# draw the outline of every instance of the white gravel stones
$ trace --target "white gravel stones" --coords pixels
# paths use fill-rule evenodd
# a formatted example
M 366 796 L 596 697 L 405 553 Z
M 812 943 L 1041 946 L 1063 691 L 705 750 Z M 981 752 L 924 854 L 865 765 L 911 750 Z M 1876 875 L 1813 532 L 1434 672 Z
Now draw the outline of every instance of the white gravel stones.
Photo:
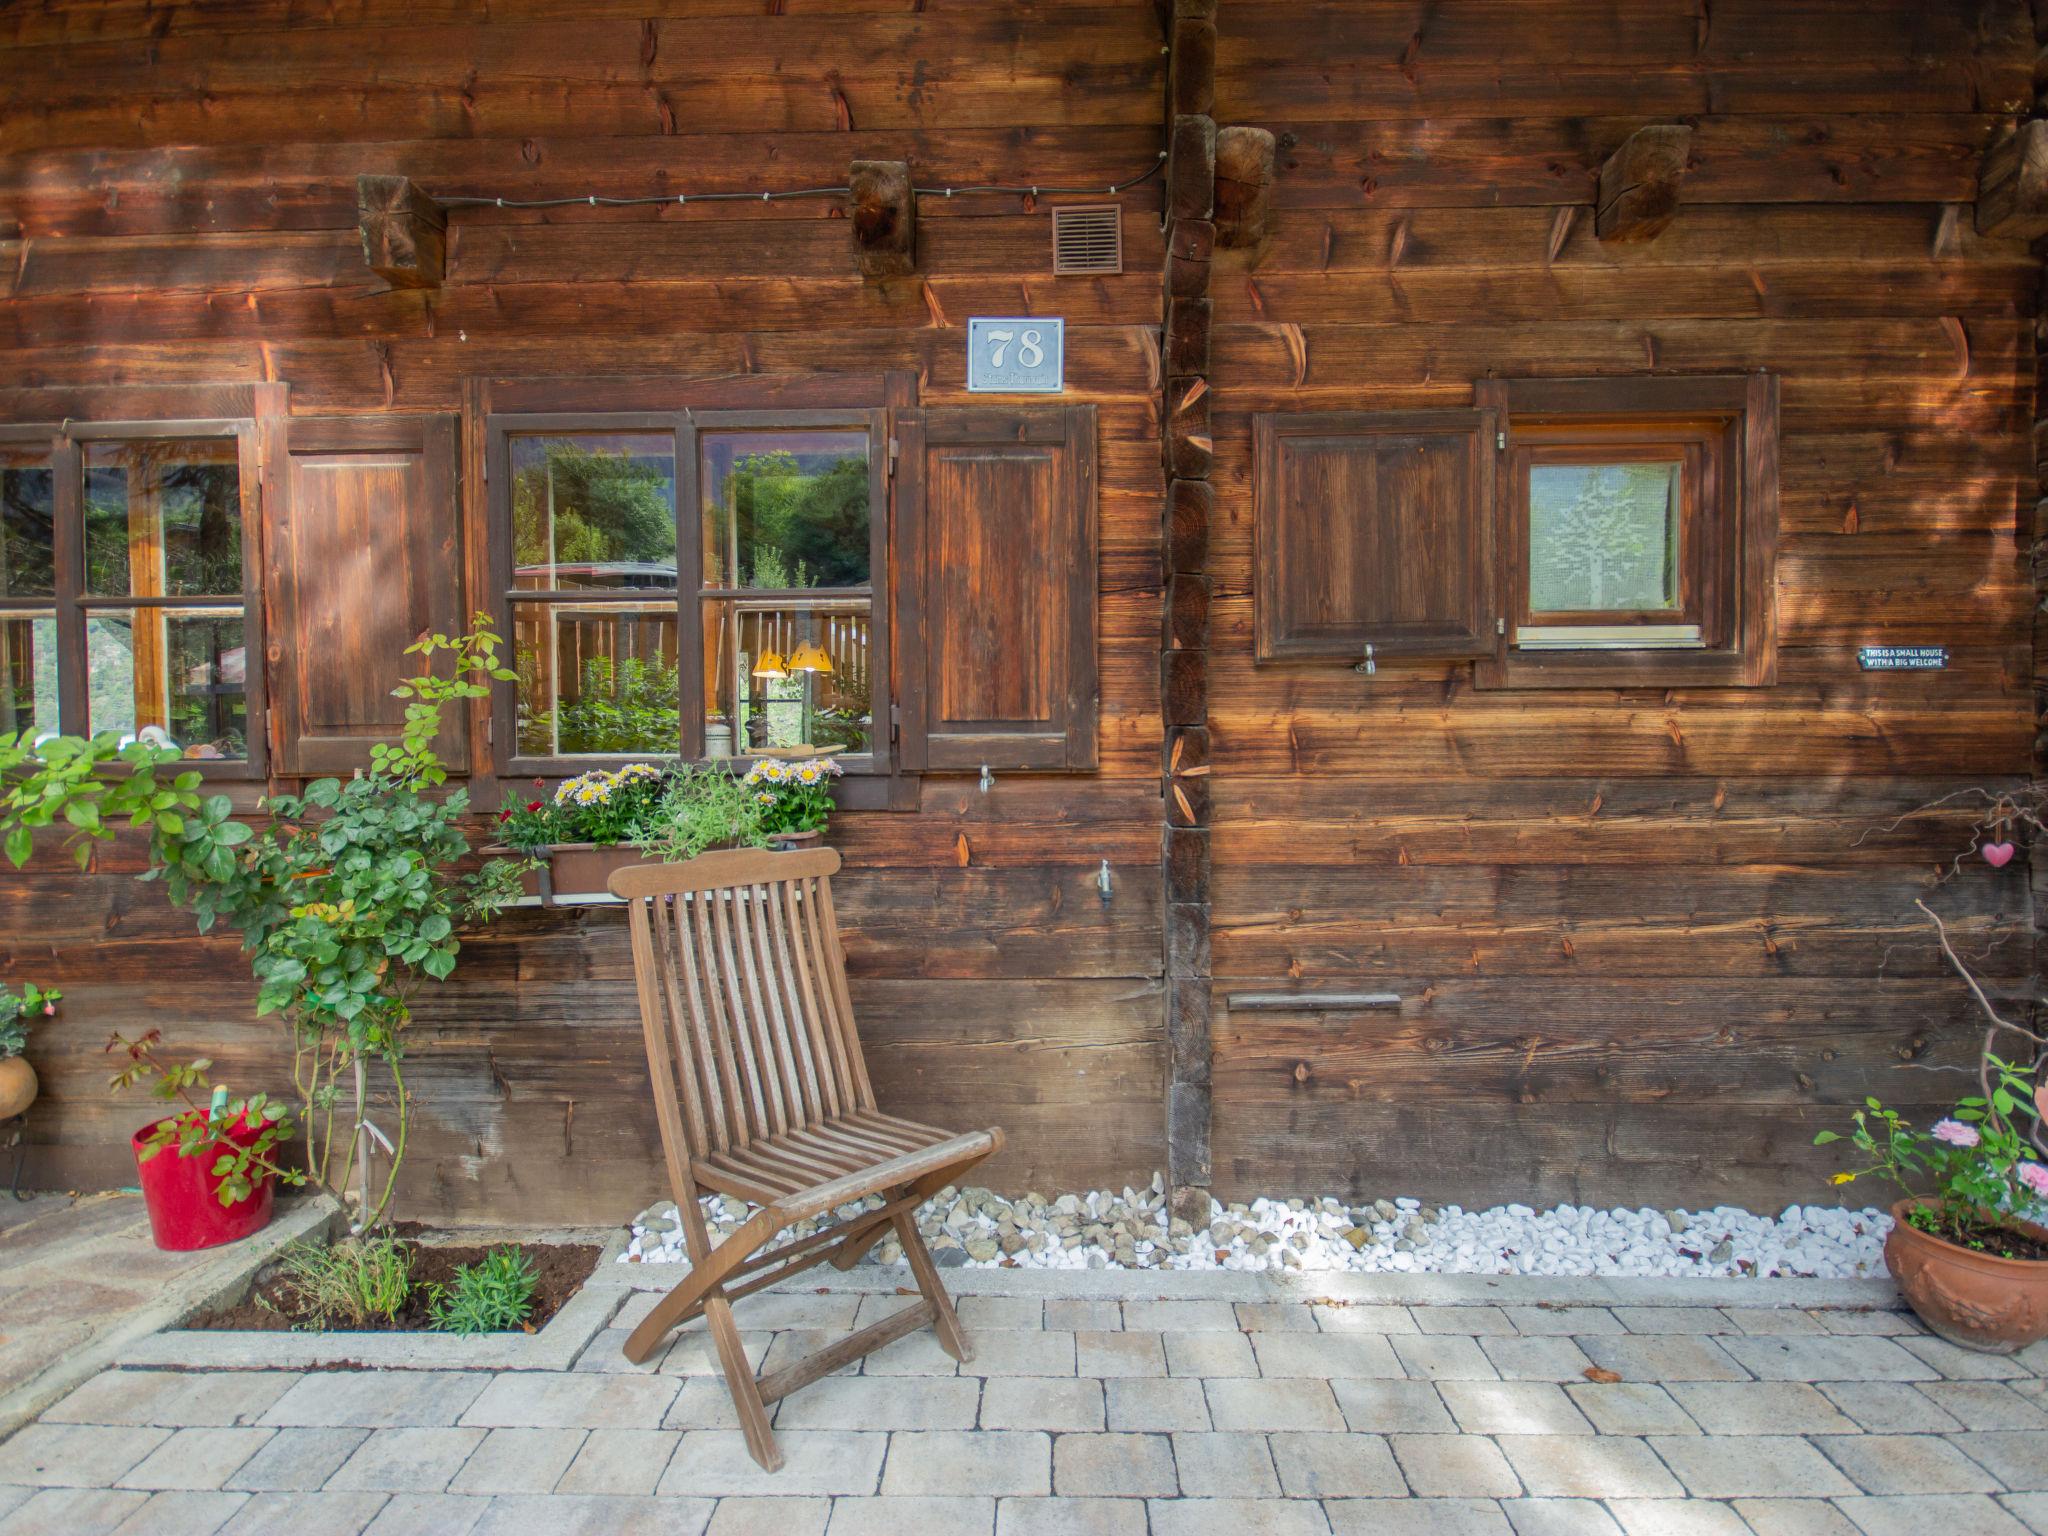
M 1879 1211 L 1791 1205 L 1775 1217 L 1724 1206 L 1696 1211 L 1560 1206 L 1544 1212 L 1515 1203 L 1479 1211 L 1429 1207 L 1410 1197 L 1349 1204 L 1335 1199 L 1263 1199 L 1226 1205 L 1212 1200 L 1207 1221 L 1197 1226 L 1168 1215 L 1161 1178 L 1145 1189 L 1006 1198 L 984 1188 L 946 1189 L 920 1213 L 919 1224 L 940 1266 L 1064 1269 L 1140 1268 L 1735 1278 L 1750 1277 L 1851 1278 L 1883 1273 L 1882 1246 L 1891 1218 Z M 687 1263 L 675 1206 L 665 1201 L 636 1216 L 623 1263 Z M 750 1209 L 737 1199 L 707 1196 L 702 1205 L 714 1242 L 733 1232 Z M 901 1247 L 892 1237 L 878 1244 L 870 1260 L 901 1264 Z M 808 1221 L 791 1230 L 799 1238 L 817 1229 Z M 849 1205 L 836 1214 L 843 1219 L 862 1207 Z

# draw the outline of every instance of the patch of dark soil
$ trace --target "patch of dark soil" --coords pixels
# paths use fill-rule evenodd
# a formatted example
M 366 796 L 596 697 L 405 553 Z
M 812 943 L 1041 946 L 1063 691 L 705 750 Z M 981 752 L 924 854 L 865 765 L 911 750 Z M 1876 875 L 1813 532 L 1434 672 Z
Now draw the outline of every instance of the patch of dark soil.
M 272 1266 L 259 1273 L 247 1297 L 236 1305 L 192 1316 L 183 1326 L 195 1330 L 359 1332 L 424 1331 L 430 1329 L 429 1304 L 432 1284 L 452 1285 L 458 1266 L 477 1263 L 496 1245 L 471 1245 L 412 1242 L 411 1292 L 394 1322 L 373 1321 L 361 1329 L 325 1329 L 305 1316 L 296 1292 Z M 527 1256 L 538 1276 L 526 1332 L 537 1331 L 575 1294 L 594 1269 L 601 1250 L 591 1245 L 512 1244 Z M 395 1230 L 400 1238 L 411 1239 L 419 1230 L 415 1224 L 400 1224 Z
M 2048 1245 L 2031 1231 L 1990 1220 L 1967 1220 L 1957 1229 L 1944 1223 L 1924 1206 L 1908 1210 L 1906 1219 L 1914 1227 L 1942 1241 L 1979 1253 L 1998 1258 L 2035 1262 L 2048 1262 Z

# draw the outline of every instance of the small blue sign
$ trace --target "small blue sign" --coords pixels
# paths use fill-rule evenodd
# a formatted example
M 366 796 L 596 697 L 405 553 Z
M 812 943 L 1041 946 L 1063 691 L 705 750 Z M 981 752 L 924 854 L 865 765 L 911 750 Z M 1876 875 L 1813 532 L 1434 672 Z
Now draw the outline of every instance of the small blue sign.
M 1022 393 L 1060 393 L 1063 389 L 1064 320 L 1057 318 L 1027 317 L 971 317 L 968 322 L 968 388 L 970 392 Z

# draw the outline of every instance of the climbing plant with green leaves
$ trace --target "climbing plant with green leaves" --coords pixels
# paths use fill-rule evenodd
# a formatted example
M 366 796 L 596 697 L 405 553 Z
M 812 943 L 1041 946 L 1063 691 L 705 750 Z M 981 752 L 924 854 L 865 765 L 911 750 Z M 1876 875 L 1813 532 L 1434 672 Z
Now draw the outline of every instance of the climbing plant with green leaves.
M 280 1015 L 292 1031 L 308 1174 L 335 1189 L 353 1167 L 367 1171 L 367 1136 L 384 1141 L 390 1157 L 380 1196 L 362 1180 L 356 1226 L 366 1230 L 386 1217 L 404 1151 L 411 1109 L 402 1066 L 411 999 L 422 981 L 445 979 L 456 969 L 463 926 L 486 921 L 519 895 L 519 867 L 499 859 L 471 868 L 466 789 L 441 792 L 449 775 L 432 748 L 447 706 L 487 695 L 491 681 L 514 676 L 499 663 L 500 638 L 482 613 L 467 635 L 427 635 L 407 649 L 424 667 L 393 691 L 408 701 L 399 742 L 373 746 L 369 772 L 349 780 L 323 779 L 262 805 L 268 819 L 255 827 L 234 818 L 227 795 L 203 795 L 199 773 L 174 769 L 175 751 L 114 736 L 0 738 L 0 849 L 17 868 L 30 857 L 39 832 L 61 827 L 79 867 L 123 826 L 148 833 L 150 861 L 142 879 L 162 880 L 173 902 L 191 908 L 202 933 L 221 922 L 240 931 L 258 987 L 258 1014 Z M 369 1064 L 388 1076 L 393 1135 L 369 1125 Z

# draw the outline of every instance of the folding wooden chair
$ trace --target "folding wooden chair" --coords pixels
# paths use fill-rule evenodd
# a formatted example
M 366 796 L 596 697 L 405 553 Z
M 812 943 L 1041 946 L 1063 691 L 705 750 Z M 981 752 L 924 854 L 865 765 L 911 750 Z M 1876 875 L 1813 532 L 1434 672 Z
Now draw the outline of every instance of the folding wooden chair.
M 930 1322 L 946 1352 L 963 1362 L 972 1356 L 914 1217 L 921 1203 L 1004 1145 L 998 1128 L 958 1135 L 878 1113 L 854 1025 L 830 888 L 840 855 L 825 849 L 799 852 L 717 851 L 682 864 L 633 866 L 614 873 L 609 888 L 627 901 L 640 1007 L 666 1160 L 692 1266 L 690 1274 L 634 1329 L 623 1349 L 629 1361 L 643 1362 L 670 1331 L 702 1312 L 753 1457 L 771 1472 L 782 1465 L 765 1406 Z M 902 1243 L 922 1298 L 881 1321 L 757 1380 L 745 1358 L 731 1302 L 827 1259 L 846 1270 L 891 1228 Z M 708 1189 L 760 1207 L 714 1250 L 697 1200 Z M 885 1203 L 804 1238 L 766 1247 L 785 1228 L 875 1193 Z

